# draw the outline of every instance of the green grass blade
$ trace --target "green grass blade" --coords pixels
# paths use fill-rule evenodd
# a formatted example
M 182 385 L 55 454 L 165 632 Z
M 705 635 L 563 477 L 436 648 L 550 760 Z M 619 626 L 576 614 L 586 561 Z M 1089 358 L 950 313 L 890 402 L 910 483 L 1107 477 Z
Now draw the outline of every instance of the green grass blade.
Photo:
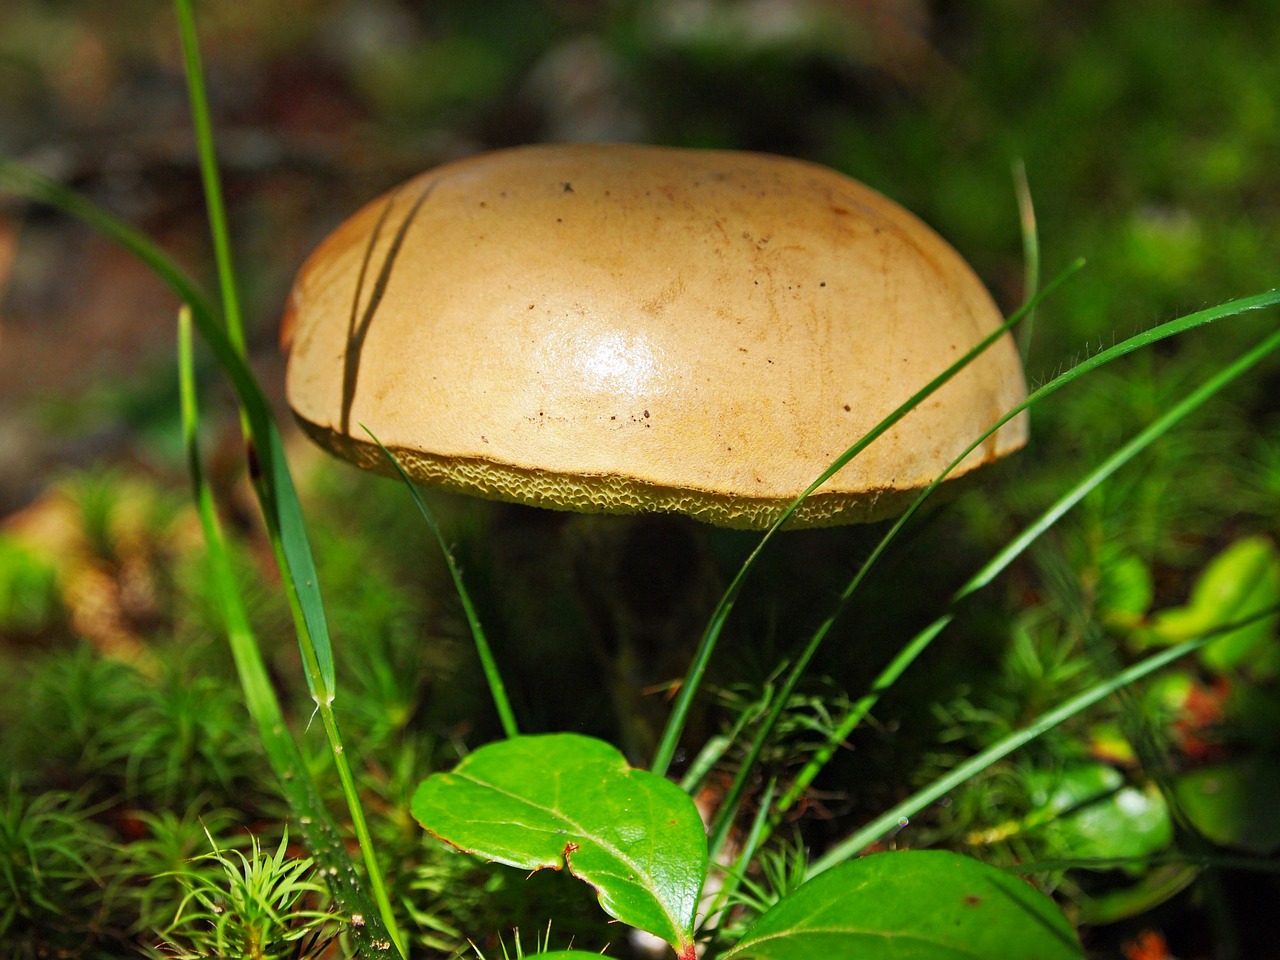
M 14 162 L 0 159 L 0 185 L 71 214 L 131 252 L 156 273 L 190 308 L 192 320 L 232 384 L 246 424 L 246 454 L 277 563 L 283 572 L 282 581 L 295 624 L 308 686 L 321 711 L 340 774 L 347 765 L 330 709 L 335 695 L 333 655 L 313 557 L 295 487 L 283 452 L 283 442 L 261 388 L 217 319 L 217 313 L 199 287 L 172 260 L 145 235 L 66 188 Z M 373 849 L 362 837 L 361 844 L 376 898 L 386 907 L 381 926 L 395 928 Z M 343 787 L 358 835 L 365 834 L 363 814 L 350 777 L 343 777 Z
M 226 329 L 232 345 L 242 357 L 245 353 L 245 339 L 220 177 L 214 146 L 214 140 L 194 15 L 190 0 L 174 0 L 195 133 L 207 212 L 210 224 Z
M 130 225 L 120 220 L 77 193 L 14 160 L 0 157 L 0 186 L 15 194 L 60 210 L 76 218 L 127 250 L 141 261 L 175 293 L 179 300 L 188 305 L 203 337 L 205 321 L 210 322 L 217 313 L 205 293 L 162 249 Z M 212 343 L 211 347 L 218 353 L 218 346 Z M 236 383 L 237 393 L 242 385 Z M 224 346 L 230 350 L 229 341 Z
M 446 563 L 471 631 L 474 644 L 505 734 L 508 738 L 518 736 L 519 730 L 496 661 L 453 554 L 434 515 L 426 504 L 417 488 L 397 459 L 365 425 L 361 424 L 388 460 L 404 483 L 420 513 L 435 537 Z
M 1073 869 L 1106 870 L 1167 865 L 1185 865 L 1201 869 L 1212 868 L 1271 874 L 1280 874 L 1280 862 L 1260 856 L 1226 854 L 1218 851 L 1203 853 L 1175 850 L 1141 857 L 1068 858 L 1024 861 L 1005 868 L 1022 875 L 1056 872 Z
M 965 781 L 1051 729 L 1113 694 L 1203 647 L 1216 637 L 1274 614 L 1276 609 L 1269 609 L 1217 629 L 1207 634 L 1166 649 L 1116 674 L 1041 715 L 1023 729 L 1009 735 L 958 766 L 926 788 L 899 804 L 835 846 L 810 866 L 807 876 L 812 877 L 854 856 Z
M 257 727 L 266 755 L 334 898 L 346 915 L 364 917 L 363 925 L 352 924 L 352 936 L 366 957 L 392 956 L 387 930 L 363 891 L 338 830 L 316 790 L 311 775 L 285 725 L 283 715 L 240 596 L 209 487 L 205 481 L 197 440 L 198 422 L 191 331 L 191 311 L 185 306 L 180 315 L 178 330 L 181 410 L 183 433 L 194 496 L 207 547 L 213 578 L 231 651 L 245 695 L 246 706 Z
M 970 445 L 917 499 L 882 538 L 844 590 L 832 613 L 825 619 L 796 664 L 801 668 L 807 663 L 865 575 L 929 495 L 961 461 L 1009 419 L 1095 369 L 1159 341 L 1226 318 L 1280 304 L 1280 291 L 1275 290 L 1248 297 L 1241 298 L 1169 321 L 1130 338 L 1086 360 L 1032 392 L 1025 401 Z M 838 747 L 866 717 L 880 697 L 955 616 L 948 611 L 902 649 L 873 683 L 869 693 L 859 700 L 824 748 L 815 753 L 780 800 L 774 818 L 775 824 L 813 780 Z M 990 581 L 1088 491 L 1072 491 L 987 565 L 952 598 L 952 605 Z M 1123 463 L 1109 461 L 1087 489 L 1092 489 Z M 1147 438 L 1141 445 L 1149 444 L 1181 418 L 1175 416 L 1162 431 Z M 794 668 L 783 691 L 791 689 L 799 676 Z
M 1036 215 L 1027 177 L 1025 163 L 1019 158 L 1013 166 L 1014 184 L 1018 207 L 1023 247 L 1024 275 L 1024 300 L 1028 301 L 1034 298 L 1039 286 L 1040 268 L 1040 248 Z M 1024 360 L 1028 357 L 1034 330 L 1035 311 L 1031 308 L 1017 334 L 1019 350 Z
M 1205 382 L 1110 456 L 1074 486 L 981 569 L 954 594 L 948 610 L 917 636 L 893 663 L 898 674 L 955 618 L 955 606 L 965 598 L 988 584 L 1033 542 L 1085 496 L 1153 442 L 1163 436 L 1211 397 L 1280 347 L 1280 329 Z M 836 744 L 848 736 L 865 711 L 859 711 L 838 730 L 826 749 L 817 753 L 801 772 L 788 796 L 793 795 L 808 785 L 830 756 Z M 1280 290 L 1231 303 L 1235 305 L 1250 304 L 1225 314 L 1280 303 Z M 874 701 L 886 686 L 878 680 L 869 697 Z M 1219 312 L 1220 307 L 1200 314 Z
M 336 692 L 332 649 L 309 542 L 278 439 L 265 438 L 265 460 L 253 455 L 271 429 L 242 406 L 242 421 L 252 464 L 256 461 L 263 472 L 254 475 L 277 559 L 285 570 L 291 610 L 304 622 L 298 633 L 311 693 L 317 702 L 332 701 Z M 234 352 L 243 360 L 245 353 L 245 340 L 225 207 L 223 201 L 197 33 L 191 0 L 174 0 L 198 152 L 223 307 L 226 335 Z
M 265 466 L 259 486 L 263 510 L 272 509 L 274 514 L 267 524 L 278 562 L 288 573 L 283 579 L 298 631 L 310 692 L 317 703 L 332 704 L 336 696 L 336 682 L 334 656 L 316 568 L 301 508 L 284 453 L 282 439 L 273 420 L 268 420 L 255 435 L 265 437 Z
M 986 586 L 1036 539 L 1090 492 L 1145 448 L 1165 434 L 1210 398 L 1280 347 L 1280 330 L 1276 332 L 1211 377 L 1110 456 L 1005 548 L 955 594 L 956 601 Z M 1280 304 L 1280 290 L 1238 300 L 1183 318 L 1205 317 L 1204 321 Z M 1098 365 L 1107 351 L 1079 365 L 1070 372 L 1074 380 Z M 1138 349 L 1159 338 L 1139 335 L 1130 340 L 1142 341 L 1131 348 Z
M 1027 312 L 1084 264 L 1078 259 L 1050 284 L 1000 326 L 891 413 L 839 457 L 792 502 L 763 536 L 725 591 L 712 615 L 679 691 L 652 764 L 652 771 L 664 775 L 676 751 L 689 711 L 726 620 L 746 579 L 764 548 L 806 498 L 873 442 L 1015 326 Z
M 718 929 L 721 920 L 725 919 L 723 912 L 726 906 L 735 895 L 768 834 L 768 816 L 777 787 L 776 778 L 771 778 L 761 794 L 758 808 L 750 826 L 743 838 L 732 866 L 725 869 L 721 888 L 705 912 L 706 919 L 699 929 L 700 934 L 705 935 Z M 719 862 L 713 857 L 711 861 L 713 865 Z
M 334 658 L 315 565 L 301 510 L 275 424 L 268 416 L 263 423 L 241 406 L 241 415 L 252 471 L 277 561 L 287 573 L 284 580 L 310 690 L 317 706 L 366 867 L 369 884 L 382 919 L 399 953 L 404 956 L 403 940 L 398 931 L 333 707 L 336 691 Z M 222 300 L 227 336 L 239 358 L 244 359 L 245 345 L 238 290 L 214 144 L 197 33 L 191 0 L 174 0 L 179 29 Z M 265 435 L 264 460 L 254 459 L 255 444 Z
M 250 428 L 252 439 L 246 441 L 248 460 L 279 564 L 290 575 L 283 577 L 291 609 L 314 648 L 313 654 L 303 649 L 304 662 L 309 665 L 307 677 L 313 696 L 331 698 L 334 692 L 333 659 L 314 563 L 292 479 L 284 459 L 282 442 L 264 394 L 250 369 L 218 321 L 218 313 L 204 292 L 169 256 L 144 234 L 67 188 L 14 161 L 0 158 L 0 186 L 72 215 L 134 255 L 160 278 L 191 311 L 193 322 L 230 381 Z

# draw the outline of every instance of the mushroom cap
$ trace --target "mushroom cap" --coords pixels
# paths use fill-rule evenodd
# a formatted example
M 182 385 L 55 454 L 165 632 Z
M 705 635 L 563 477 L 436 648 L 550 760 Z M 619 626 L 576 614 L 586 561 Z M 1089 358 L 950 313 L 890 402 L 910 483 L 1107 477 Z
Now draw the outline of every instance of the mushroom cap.
M 769 155 L 622 145 L 529 146 L 476 156 L 430 170 L 364 207 L 329 236 L 304 264 L 293 286 L 281 336 L 290 348 L 286 393 L 300 425 L 318 444 L 364 468 L 391 471 L 367 426 L 415 479 L 471 494 L 559 509 L 621 513 L 663 510 L 726 526 L 765 528 L 845 450 L 1003 321 L 975 273 L 945 241 L 909 212 L 855 180 L 817 165 Z M 875 520 L 897 513 L 971 442 L 1026 395 L 1014 341 L 1006 335 L 815 491 L 788 522 L 792 527 Z M 1025 444 L 1025 416 L 1012 420 L 953 471 L 956 477 Z

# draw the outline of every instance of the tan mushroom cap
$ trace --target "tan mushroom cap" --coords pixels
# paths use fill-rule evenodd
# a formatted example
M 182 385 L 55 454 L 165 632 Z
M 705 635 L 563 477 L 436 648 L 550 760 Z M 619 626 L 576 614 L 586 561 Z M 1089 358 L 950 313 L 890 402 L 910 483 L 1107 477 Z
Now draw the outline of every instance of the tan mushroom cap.
M 289 401 L 302 427 L 323 447 L 363 467 L 390 472 L 364 425 L 392 450 L 413 477 L 457 491 L 558 509 L 622 513 L 665 510 L 726 526 L 764 528 L 850 445 L 1003 321 L 988 292 L 960 256 L 919 219 L 871 189 L 824 167 L 767 155 L 616 145 L 557 145 L 520 148 L 482 155 L 430 170 L 365 207 L 337 229 L 310 257 L 296 279 L 285 321 Z M 866 521 L 891 515 L 1026 393 L 1014 342 L 1007 335 L 835 475 L 803 504 L 790 526 Z M 1019 417 L 966 459 L 956 476 L 1024 445 L 1028 427 Z

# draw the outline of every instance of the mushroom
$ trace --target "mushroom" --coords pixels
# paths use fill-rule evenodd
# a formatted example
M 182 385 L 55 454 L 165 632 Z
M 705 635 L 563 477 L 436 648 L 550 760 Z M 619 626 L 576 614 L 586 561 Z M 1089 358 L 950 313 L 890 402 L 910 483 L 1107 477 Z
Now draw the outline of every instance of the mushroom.
M 814 164 L 767 155 L 623 145 L 530 146 L 475 156 L 430 170 L 369 204 L 331 234 L 303 265 L 292 290 L 282 335 L 290 350 L 286 392 L 299 424 L 322 447 L 363 467 L 388 472 L 388 464 L 363 427 L 368 426 L 416 480 L 485 497 L 572 511 L 678 513 L 723 526 L 764 528 L 850 445 L 1001 323 L 1001 315 L 974 272 L 946 242 L 909 212 L 855 180 Z M 973 440 L 1026 395 L 1014 341 L 1006 335 L 814 492 L 788 522 L 793 527 L 877 520 L 897 513 Z M 1027 420 L 1019 416 L 958 466 L 957 477 L 1024 445 Z

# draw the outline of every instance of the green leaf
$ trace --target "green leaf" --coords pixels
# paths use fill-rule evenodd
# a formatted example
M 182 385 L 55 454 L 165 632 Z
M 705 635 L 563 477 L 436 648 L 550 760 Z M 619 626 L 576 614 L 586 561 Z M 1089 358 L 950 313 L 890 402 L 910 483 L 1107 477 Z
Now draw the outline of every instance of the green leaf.
M 621 753 L 607 743 L 575 734 L 518 737 L 488 745 L 467 756 L 451 773 L 435 774 L 418 786 L 411 811 L 425 829 L 443 841 L 470 853 L 526 870 L 567 867 L 572 874 L 596 887 L 603 909 L 617 919 L 663 938 L 683 956 L 692 956 L 695 914 L 708 861 L 704 826 L 692 801 L 677 785 L 651 773 L 630 767 Z
M 762 916 L 725 956 L 781 960 L 952 960 L 979 958 L 997 960 L 1054 960 L 1084 956 L 1075 935 L 1053 902 L 1015 875 L 946 851 L 912 851 L 874 855 L 842 864 L 809 881 Z
M 1126 784 L 1123 774 L 1106 764 L 1079 764 L 1053 774 L 1038 772 L 1027 779 L 1033 802 L 1042 808 L 1031 817 L 1053 816 L 1043 827 L 1044 834 L 1055 841 L 1061 856 L 1084 859 L 1108 859 L 1141 858 L 1167 846 L 1173 837 L 1172 821 L 1162 795 L 1153 786 L 1143 789 Z
M 1258 854 L 1269 854 L 1280 848 L 1280 760 L 1270 756 L 1261 755 L 1233 760 L 1214 766 L 1201 768 L 1181 776 L 1176 781 L 1175 796 L 1183 811 L 1194 827 L 1214 843 Z
M 1153 618 L 1151 631 L 1156 642 L 1170 643 L 1208 632 L 1237 620 L 1242 620 L 1280 604 L 1280 556 L 1272 543 L 1264 537 L 1249 537 L 1237 541 L 1212 560 L 1195 585 L 1186 606 L 1165 611 Z M 1200 656 L 1204 665 L 1217 672 L 1248 669 L 1260 676 L 1274 675 L 1280 665 L 1280 649 L 1276 642 L 1276 627 L 1280 617 L 1269 616 L 1216 638 L 1202 650 Z
M 1062 770 L 1048 771 L 1034 771 L 1027 776 L 1027 786 L 1031 803 L 1054 815 L 1063 814 L 1108 794 L 1119 788 L 1124 780 L 1123 775 L 1109 765 L 1097 763 L 1075 765 Z

